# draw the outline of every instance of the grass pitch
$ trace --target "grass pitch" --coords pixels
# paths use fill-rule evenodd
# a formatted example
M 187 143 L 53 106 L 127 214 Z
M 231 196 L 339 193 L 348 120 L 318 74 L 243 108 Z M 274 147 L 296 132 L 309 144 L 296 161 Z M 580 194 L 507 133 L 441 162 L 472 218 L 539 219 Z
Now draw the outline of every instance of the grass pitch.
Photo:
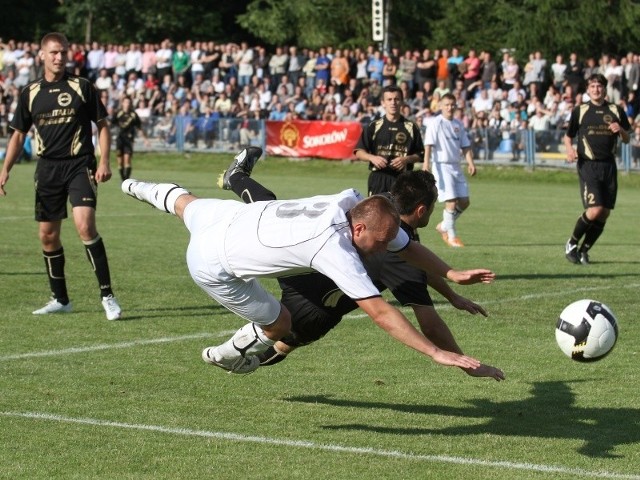
M 100 305 L 96 281 L 70 220 L 63 225 L 68 284 L 75 311 L 67 315 L 35 317 L 30 312 L 46 303 L 48 288 L 33 215 L 32 163 L 14 167 L 6 196 L 0 199 L 0 478 L 271 479 L 416 479 L 420 478 L 533 479 L 605 478 L 640 479 L 640 402 L 637 370 L 640 298 L 639 178 L 622 176 L 618 204 L 592 254 L 592 266 L 569 265 L 562 248 L 581 210 L 575 173 L 480 166 L 478 176 L 470 180 L 472 205 L 457 224 L 466 249 L 448 249 L 433 229 L 440 217 L 439 206 L 421 240 L 455 268 L 491 267 L 499 276 L 494 284 L 453 288 L 486 307 L 491 317 L 484 319 L 455 310 L 433 292 L 437 307 L 466 353 L 505 370 L 506 382 L 470 378 L 457 369 L 438 366 L 389 338 L 357 311 L 320 342 L 295 352 L 287 361 L 245 377 L 229 375 L 200 361 L 201 348 L 220 343 L 244 323 L 210 300 L 190 279 L 185 265 L 186 231 L 178 220 L 122 195 L 117 179 L 100 186 L 98 225 L 107 247 L 115 290 L 125 312 L 123 321 L 108 322 Z M 620 325 L 620 337 L 613 353 L 601 362 L 580 365 L 563 356 L 554 340 L 555 319 L 566 305 L 580 298 L 596 298 L 613 308 Z M 256 167 L 253 175 L 284 198 L 336 192 L 350 186 L 366 191 L 366 165 L 324 161 L 296 162 L 270 158 Z M 214 187 L 216 177 L 233 156 L 135 155 L 135 178 L 181 183 L 199 196 L 232 196 Z M 277 293 L 275 281 L 264 283 Z

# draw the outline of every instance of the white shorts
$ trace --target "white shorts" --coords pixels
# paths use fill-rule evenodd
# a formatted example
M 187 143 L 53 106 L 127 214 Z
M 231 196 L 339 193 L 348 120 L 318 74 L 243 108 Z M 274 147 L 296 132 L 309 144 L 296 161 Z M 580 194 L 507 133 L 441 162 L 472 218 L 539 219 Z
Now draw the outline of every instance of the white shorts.
M 461 168 L 461 163 L 455 163 L 453 164 L 447 163 L 434 162 L 432 172 L 435 178 L 438 191 L 438 202 L 444 202 L 460 198 L 465 198 L 469 197 L 469 192 L 467 180 Z
M 212 298 L 237 315 L 249 321 L 262 325 L 268 325 L 274 322 L 280 313 L 281 305 L 278 300 L 264 289 L 256 279 L 244 279 L 233 276 L 223 268 L 218 255 L 219 243 L 224 241 L 227 226 L 238 202 L 233 202 L 215 199 L 197 199 L 188 204 L 184 212 L 184 222 L 191 235 L 186 257 L 189 271 L 194 281 Z

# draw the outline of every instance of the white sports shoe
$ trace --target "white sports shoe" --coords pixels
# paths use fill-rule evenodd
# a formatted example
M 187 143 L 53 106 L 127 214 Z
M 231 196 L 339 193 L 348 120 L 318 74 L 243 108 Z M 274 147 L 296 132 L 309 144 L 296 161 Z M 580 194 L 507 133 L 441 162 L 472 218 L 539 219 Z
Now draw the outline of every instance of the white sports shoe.
M 117 300 L 113 295 L 111 295 L 102 298 L 102 305 L 105 310 L 106 314 L 108 320 L 116 320 L 120 319 L 122 311 L 120 306 Z
M 56 313 L 68 313 L 72 311 L 72 306 L 71 302 L 65 305 L 64 305 L 54 298 L 51 298 L 49 302 L 43 307 L 39 309 L 32 312 L 32 314 L 36 315 L 40 315 Z
M 227 360 L 220 357 L 216 361 L 216 347 L 206 347 L 202 353 L 202 358 L 205 362 L 219 367 L 225 370 L 230 374 L 249 374 L 256 370 L 260 365 L 260 361 L 257 356 L 241 357 L 235 360 Z

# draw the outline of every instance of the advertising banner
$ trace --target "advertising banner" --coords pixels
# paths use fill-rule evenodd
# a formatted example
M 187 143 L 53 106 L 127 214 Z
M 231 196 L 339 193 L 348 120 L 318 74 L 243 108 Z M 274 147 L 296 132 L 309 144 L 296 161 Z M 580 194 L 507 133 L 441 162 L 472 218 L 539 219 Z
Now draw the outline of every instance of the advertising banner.
M 295 121 L 291 122 L 273 121 L 266 121 L 266 149 L 268 155 L 295 157 L 309 157 L 336 160 L 354 159 L 353 151 L 362 132 L 361 123 L 355 122 Z

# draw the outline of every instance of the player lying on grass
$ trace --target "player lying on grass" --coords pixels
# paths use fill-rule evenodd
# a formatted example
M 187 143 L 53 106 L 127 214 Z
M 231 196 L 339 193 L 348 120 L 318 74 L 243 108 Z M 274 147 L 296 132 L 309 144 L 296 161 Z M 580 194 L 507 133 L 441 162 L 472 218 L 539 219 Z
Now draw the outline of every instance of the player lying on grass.
M 258 280 L 262 277 L 278 277 L 315 270 L 325 274 L 366 313 L 395 339 L 429 357 L 438 364 L 476 369 L 482 364 L 474 358 L 440 349 L 418 331 L 399 310 L 385 301 L 367 274 L 359 256 L 392 250 L 424 270 L 429 263 L 429 252 L 417 242 L 411 241 L 400 225 L 399 213 L 386 197 L 378 195 L 363 199 L 355 190 L 349 189 L 337 194 L 282 201 L 259 202 L 246 204 L 234 200 L 200 199 L 176 184 L 159 184 L 127 179 L 122 184 L 123 192 L 168 213 L 178 216 L 190 232 L 190 240 L 187 252 L 187 264 L 192 278 L 206 293 L 226 308 L 250 322 L 241 328 L 228 340 L 221 345 L 206 348 L 201 355 L 205 361 L 233 373 L 250 373 L 259 367 L 259 356 L 291 331 L 291 316 L 290 311 L 262 287 Z M 458 278 L 468 282 L 491 281 L 495 275 L 486 269 L 466 272 L 447 271 L 448 279 Z M 237 161 L 247 154 L 244 150 L 237 157 Z
M 380 290 L 388 288 L 403 306 L 411 306 L 423 334 L 441 349 L 463 354 L 450 330 L 435 309 L 427 288 L 427 284 L 443 295 L 454 307 L 475 314 L 487 315 L 482 307 L 454 292 L 441 275 L 451 269 L 433 253 L 434 272 L 427 276 L 425 272 L 409 265 L 393 253 L 386 252 L 362 257 L 363 263 L 369 276 Z M 261 366 L 273 365 L 285 359 L 288 354 L 297 348 L 319 340 L 338 324 L 345 315 L 357 309 L 358 305 L 341 291 L 331 279 L 317 272 L 280 277 L 279 282 L 282 289 L 281 301 L 293 315 L 291 333 L 277 342 L 260 355 Z M 414 240 L 418 241 L 417 229 L 426 226 L 437 198 L 435 181 L 431 173 L 424 171 L 403 173 L 397 180 L 391 193 L 391 197 L 400 214 L 402 229 Z M 218 182 L 220 187 L 233 191 L 247 203 L 277 199 L 276 195 L 250 177 L 253 167 L 262 154 L 262 149 L 250 146 L 244 156 L 237 157 Z M 504 380 L 504 374 L 500 369 L 484 364 L 475 369 L 464 369 L 469 375 Z

